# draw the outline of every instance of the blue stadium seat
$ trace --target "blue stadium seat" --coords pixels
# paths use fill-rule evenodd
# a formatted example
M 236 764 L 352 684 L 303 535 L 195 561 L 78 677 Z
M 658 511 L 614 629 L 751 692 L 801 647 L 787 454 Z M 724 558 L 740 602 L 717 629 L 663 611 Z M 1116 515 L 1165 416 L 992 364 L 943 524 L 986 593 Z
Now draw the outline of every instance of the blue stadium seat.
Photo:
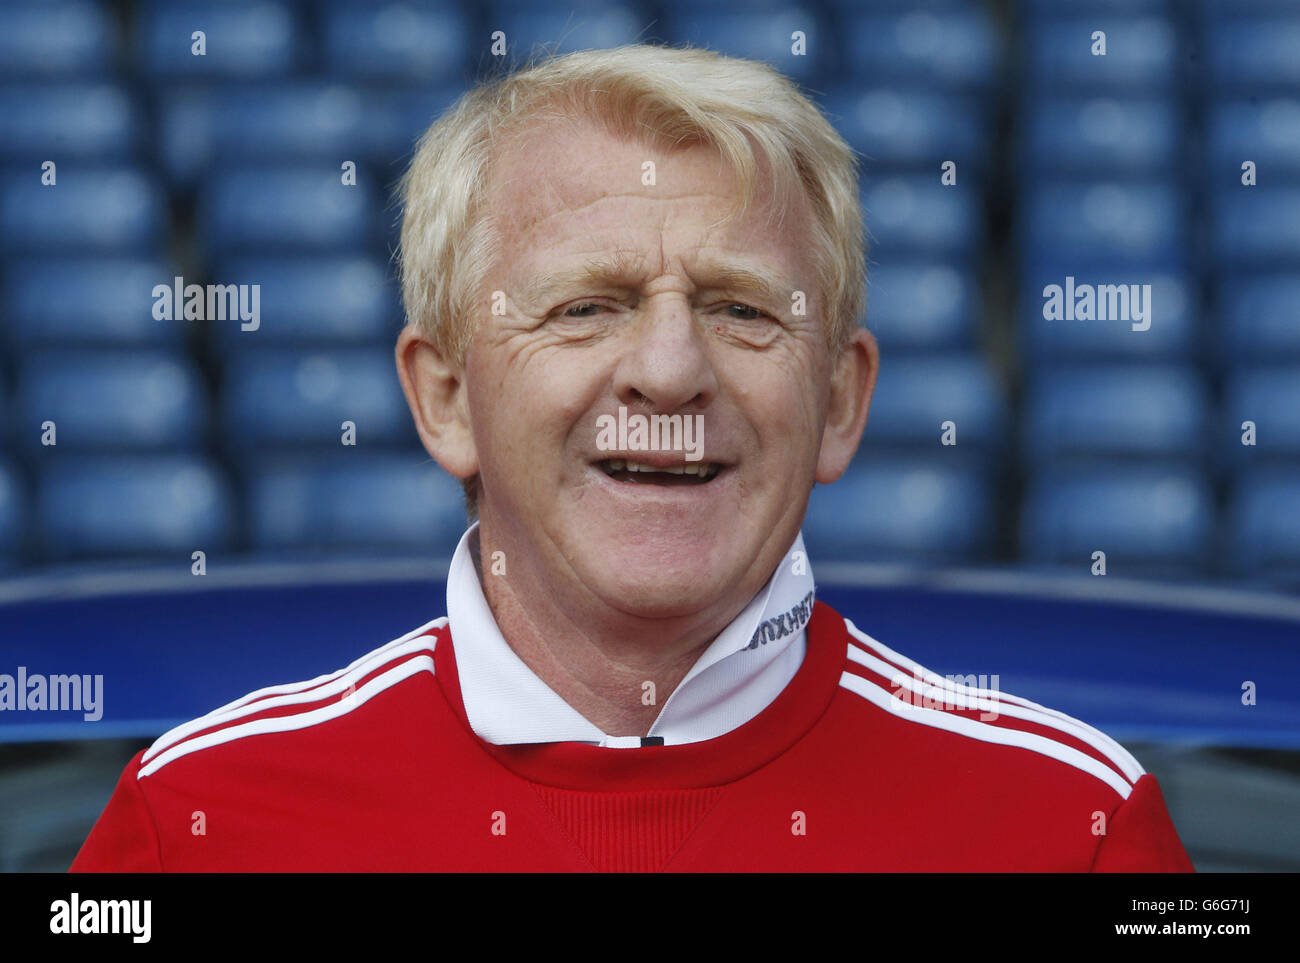
M 996 78 L 1000 53 L 998 35 L 984 11 L 968 7 L 949 11 L 909 10 L 893 17 L 857 16 L 843 24 L 848 70 L 856 80 L 872 83 L 928 85 L 951 89 L 981 90 L 993 84 Z
M 479 38 L 471 35 L 470 22 L 457 4 L 419 5 L 389 2 L 376 5 L 348 4 L 327 6 L 323 16 L 324 55 L 327 68 L 336 76 L 360 80 L 394 80 L 435 83 L 458 80 L 467 66 L 467 53 L 474 49 Z
M 682 10 L 702 9 L 732 11 L 738 6 L 731 0 L 695 0 L 689 3 L 678 0 L 667 0 L 661 3 L 652 3 L 648 10 L 645 0 L 492 0 L 489 4 L 492 18 L 510 17 L 523 13 L 539 11 L 549 14 L 571 14 L 575 16 L 583 16 L 612 8 L 625 10 L 639 19 L 661 11 L 676 15 Z M 776 5 L 782 0 L 754 0 L 755 5 Z M 355 0 L 343 0 L 343 2 L 355 2 Z
M 22 480 L 13 465 L 0 457 L 0 572 L 14 567 L 22 560 L 26 549 L 28 511 L 26 490 Z
M 1172 89 L 1179 79 L 1179 55 L 1177 34 L 1172 22 L 1158 16 L 1138 17 L 1116 14 L 1065 20 L 1031 21 L 1023 40 L 1023 48 L 1026 52 L 1027 85 L 1034 89 L 1059 92 L 1147 94 Z M 1106 54 L 1093 55 L 1093 33 L 1099 30 L 1106 34 Z
M 654 35 L 645 30 L 655 19 L 647 16 L 635 5 L 624 3 L 571 3 L 538 4 L 537 3 L 498 3 L 490 21 L 492 29 L 504 31 L 507 44 L 506 61 L 514 63 L 545 50 L 563 54 L 586 49 L 608 48 L 645 41 Z
M 1207 18 L 1229 19 L 1245 15 L 1284 14 L 1294 13 L 1295 9 L 1294 0 L 1199 0 L 1198 6 L 1202 15 Z
M 1187 275 L 1121 262 L 1098 265 L 1081 270 L 1078 263 L 1061 254 L 1062 264 L 1043 263 L 1024 269 L 1021 279 L 1020 329 L 1024 351 L 1030 362 L 1102 360 L 1194 361 L 1200 348 L 1197 288 Z M 1061 289 L 1062 306 L 1067 297 L 1069 277 L 1074 277 L 1076 306 L 1084 284 L 1093 291 L 1093 319 L 1045 318 L 1045 289 L 1052 285 Z M 1113 305 L 1107 285 L 1124 285 L 1128 293 L 1127 312 L 1118 288 Z M 1135 284 L 1146 321 L 1140 320 L 1131 296 Z M 1105 300 L 1107 320 L 1100 320 L 1099 301 Z M 1147 297 L 1144 285 L 1151 285 Z
M 942 186 L 937 171 L 932 174 L 885 177 L 881 179 L 864 179 L 861 196 L 870 243 L 893 256 L 962 257 L 971 255 L 979 238 L 982 222 L 978 192 L 959 180 L 957 186 Z
M 1293 579 L 1300 576 L 1300 478 L 1300 464 L 1287 469 L 1261 470 L 1244 475 L 1232 492 L 1227 517 L 1227 534 L 1230 556 L 1236 573 L 1250 578 L 1268 580 L 1279 576 Z
M 24 358 L 19 371 L 19 409 L 24 428 L 22 441 L 33 457 L 124 449 L 193 449 L 203 446 L 208 420 L 207 398 L 200 376 L 189 359 L 165 351 L 139 350 L 45 350 Z M 56 424 L 56 446 L 42 446 L 41 427 L 47 420 Z
M 1031 266 L 1045 262 L 1073 264 L 1081 268 L 1095 262 L 1122 260 L 1178 265 L 1187 257 L 1186 195 L 1165 180 L 1140 183 L 1102 182 L 1040 184 L 1022 195 L 1020 238 L 1022 265 Z
M 337 170 L 344 159 L 363 162 L 369 125 L 370 97 L 348 86 L 310 83 L 229 86 L 214 86 L 163 95 L 160 125 L 161 153 L 169 176 L 176 184 L 189 185 L 216 165 L 254 161 L 308 161 L 331 164 Z
M 997 451 L 1004 443 L 1008 417 L 1002 389 L 983 358 L 973 354 L 938 357 L 893 358 L 882 363 L 871 404 L 863 445 L 869 453 L 876 446 L 912 446 L 941 454 L 948 449 L 940 444 L 944 421 L 955 423 L 954 454 Z
M 941 162 L 952 159 L 957 165 L 959 184 L 963 176 L 978 176 L 988 167 L 989 143 L 981 114 L 968 99 L 915 89 L 869 88 L 842 85 L 832 89 L 824 99 L 823 106 L 848 144 L 864 156 L 865 163 L 873 172 L 886 168 L 917 168 L 938 175 Z
M 848 24 L 861 17 L 881 16 L 889 14 L 900 14 L 921 10 L 928 10 L 941 13 L 949 13 L 955 11 L 964 11 L 970 7 L 968 0 L 823 0 L 825 6 L 835 14 L 841 24 Z M 673 4 L 692 5 L 700 0 L 666 0 L 670 8 Z M 706 0 L 706 2 L 730 3 L 735 0 Z
M 209 0 L 205 2 L 172 3 L 156 0 L 137 12 L 137 46 L 145 73 L 161 80 L 256 79 L 288 75 L 303 63 L 304 51 L 300 49 L 307 35 L 295 22 L 291 4 L 266 0 Z M 193 33 L 202 30 L 205 35 L 205 54 L 195 55 Z
M 467 525 L 461 485 L 423 453 L 407 455 L 379 454 L 350 450 L 343 454 L 279 461 L 258 466 L 249 473 L 247 498 L 253 546 L 258 551 L 386 549 L 425 554 L 450 555 Z
M 1204 453 L 1209 405 L 1206 388 L 1196 368 L 1170 365 L 1110 365 L 1033 369 L 1025 406 L 1025 430 L 1022 438 L 1024 462 L 1031 464 L 1079 455 L 1120 455 L 1195 459 Z
M 1160 16 L 1169 13 L 1171 0 L 1017 0 L 1018 12 L 1028 20 L 1054 20 L 1066 17 L 1092 16 L 1103 13 L 1110 15 L 1119 14 L 1136 14 Z
M 371 200 L 365 179 L 359 178 L 356 186 L 343 185 L 340 168 L 336 167 L 244 168 L 218 172 L 205 182 L 199 198 L 199 233 L 213 254 L 273 253 L 286 254 L 362 249 L 377 241 L 375 215 L 381 205 Z
M 1300 326 L 1297 322 L 1297 315 L 1300 311 L 1300 278 L 1293 274 L 1280 274 L 1253 278 L 1227 279 L 1221 286 L 1218 297 L 1223 336 L 1221 346 L 1224 350 L 1222 355 L 1231 365 L 1258 364 L 1285 360 L 1300 361 Z
M 1232 17 L 1215 20 L 1212 30 L 1207 30 L 1209 80 L 1216 93 L 1236 92 L 1257 95 L 1264 92 L 1293 93 L 1300 82 L 1300 57 L 1295 56 L 1300 47 L 1300 16 L 1293 4 L 1288 16 L 1261 18 Z
M 68 158 L 101 161 L 129 160 L 136 154 L 143 139 L 143 120 L 135 102 L 123 87 L 107 83 L 68 83 L 64 84 L 6 84 L 0 88 L 0 129 L 5 133 L 0 145 L 0 164 L 52 160 L 58 165 Z
M 223 350 L 258 349 L 270 345 L 382 342 L 389 347 L 400 329 L 400 294 L 395 280 L 391 280 L 382 260 L 357 256 L 301 259 L 233 259 L 219 263 L 215 274 L 229 283 L 259 284 L 260 290 L 260 326 L 255 330 L 241 330 L 241 324 L 217 325 L 214 332 L 218 344 Z
M 980 306 L 978 289 L 972 272 L 936 262 L 905 262 L 882 266 L 869 272 L 866 326 L 872 331 L 886 356 L 892 358 L 894 351 L 960 351 L 974 347 Z
M 222 394 L 223 436 L 230 449 L 240 450 L 295 447 L 342 448 L 343 422 L 353 422 L 357 448 L 414 444 L 417 439 L 397 377 L 391 346 L 372 349 L 301 351 L 274 349 L 241 352 L 228 358 Z
M 11 390 L 5 369 L 5 365 L 0 362 L 0 410 L 11 412 L 15 410 L 13 401 L 10 394 Z M 11 418 L 0 419 L 0 456 L 8 448 L 14 431 L 18 426 L 14 424 L 15 419 Z M 0 361 L 4 360 L 0 355 Z
M 1021 514 L 1021 554 L 1029 560 L 1078 566 L 1080 571 L 1089 571 L 1094 551 L 1106 552 L 1108 575 L 1137 577 L 1202 572 L 1211 567 L 1210 552 L 1214 533 L 1213 494 L 1201 471 L 1177 465 L 1072 465 L 1049 469 L 1031 478 Z
M 995 522 L 991 487 L 980 476 L 927 459 L 883 458 L 866 449 L 838 482 L 814 488 L 802 531 L 811 559 L 838 562 L 891 562 L 944 563 L 967 562 L 985 558 L 991 549 Z
M 1280 184 L 1295 185 L 1300 179 L 1300 99 L 1291 97 L 1265 100 L 1240 99 L 1216 102 L 1209 111 L 1207 138 L 1210 182 L 1224 187 L 1241 182 L 1243 161 L 1255 162 L 1257 182 L 1263 189 Z
M 1300 364 L 1235 368 L 1225 383 L 1220 441 L 1220 449 L 1228 466 L 1235 469 L 1284 459 L 1300 461 Z M 1248 421 L 1255 424 L 1255 442 L 1253 446 L 1242 444 L 1243 423 Z
M 153 286 L 173 283 L 174 270 L 155 258 L 110 257 L 30 260 L 16 257 L 5 262 L 0 301 L 10 329 L 4 334 L 20 348 L 44 344 L 148 344 L 179 349 L 188 331 L 186 322 L 154 319 Z
M 52 460 L 39 470 L 36 526 L 43 558 L 56 562 L 100 556 L 167 557 L 188 569 L 193 551 L 213 552 L 232 545 L 236 515 L 231 491 L 225 476 L 209 460 L 196 455 L 160 454 L 142 455 L 87 456 Z
M 99 75 L 110 69 L 116 45 L 116 36 L 110 13 L 99 4 L 77 0 L 49 0 L 41 3 L 0 3 L 0 77 L 18 77 L 40 79 Z
M 453 86 L 443 87 L 419 87 L 408 90 L 388 90 L 372 93 L 367 100 L 365 143 L 369 159 L 386 164 L 395 177 L 404 168 L 399 162 L 409 159 L 416 141 L 425 131 L 462 94 L 462 89 Z
M 1102 97 L 1030 97 L 1021 114 L 1024 126 L 1018 161 L 1025 180 L 1033 179 L 1042 171 L 1091 177 L 1119 177 L 1139 175 L 1163 175 L 1174 167 L 1178 156 L 1183 122 L 1171 99 L 1156 98 L 1137 99 Z
M 1300 207 L 1300 187 L 1247 187 L 1238 185 L 1215 192 L 1212 199 L 1212 224 L 1210 233 L 1213 260 L 1219 265 L 1240 265 L 1251 270 L 1272 269 L 1288 269 L 1294 271 L 1300 264 L 1300 217 L 1295 216 Z
M 39 169 L 4 170 L 0 185 L 0 250 L 7 256 L 48 252 L 60 256 L 92 251 L 123 254 L 155 250 L 164 235 L 166 224 L 166 200 L 158 184 L 142 171 L 130 168 L 80 169 L 73 165 L 59 165 L 56 185 L 43 186 Z
M 764 61 L 794 80 L 804 83 L 815 82 L 818 77 L 832 76 L 839 59 L 834 36 L 827 28 L 817 8 L 793 3 L 757 4 L 753 9 L 709 9 L 701 4 L 678 8 L 669 19 L 669 38 L 672 43 L 706 47 L 726 55 Z M 794 54 L 792 35 L 801 31 L 805 38 L 805 54 Z

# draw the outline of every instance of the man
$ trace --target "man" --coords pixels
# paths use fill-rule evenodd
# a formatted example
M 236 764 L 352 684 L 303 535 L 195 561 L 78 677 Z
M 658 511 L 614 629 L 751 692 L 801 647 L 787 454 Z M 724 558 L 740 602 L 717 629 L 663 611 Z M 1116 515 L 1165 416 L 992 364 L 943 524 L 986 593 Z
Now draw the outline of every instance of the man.
M 403 187 L 402 283 L 409 324 L 397 343 L 398 372 L 425 448 L 465 486 L 477 521 L 460 541 L 448 575 L 447 618 L 434 620 L 331 675 L 257 691 L 165 735 L 133 761 L 73 869 L 204 870 L 1190 870 L 1154 780 L 1117 744 L 1079 721 L 1015 697 L 947 685 L 819 603 L 799 532 L 813 483 L 833 483 L 849 466 L 865 424 L 879 362 L 873 336 L 855 323 L 863 310 L 864 253 L 853 155 L 817 110 L 769 68 L 700 51 L 634 47 L 555 58 L 470 93 L 423 137 Z

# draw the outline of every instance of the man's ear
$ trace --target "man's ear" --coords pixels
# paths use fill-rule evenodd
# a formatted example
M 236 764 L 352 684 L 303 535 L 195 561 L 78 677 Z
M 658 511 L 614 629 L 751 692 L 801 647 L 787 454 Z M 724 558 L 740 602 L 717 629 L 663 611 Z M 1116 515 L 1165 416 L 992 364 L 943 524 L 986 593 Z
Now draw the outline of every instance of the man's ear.
M 463 369 L 443 353 L 415 324 L 408 324 L 398 337 L 395 354 L 399 378 L 424 449 L 447 471 L 462 481 L 479 472 L 470 419 Z
M 857 327 L 853 336 L 834 360 L 826 423 L 818 459 L 815 481 L 820 484 L 829 484 L 837 480 L 848 467 L 858 447 L 866 422 L 879 368 L 879 351 L 874 335 L 864 327 Z

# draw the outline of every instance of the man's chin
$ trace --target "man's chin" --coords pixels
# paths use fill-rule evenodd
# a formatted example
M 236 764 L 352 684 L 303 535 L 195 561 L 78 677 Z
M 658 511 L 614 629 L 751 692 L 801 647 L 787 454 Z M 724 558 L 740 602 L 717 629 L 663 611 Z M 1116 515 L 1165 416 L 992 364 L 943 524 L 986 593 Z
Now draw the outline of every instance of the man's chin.
M 682 617 L 705 611 L 718 604 L 726 590 L 717 571 L 706 572 L 687 566 L 667 571 L 636 566 L 612 567 L 593 573 L 592 589 L 611 607 L 632 616 L 643 618 L 671 618 Z
M 611 604 L 617 604 L 620 611 L 630 618 L 658 620 L 687 619 L 707 612 L 718 604 L 720 600 L 717 595 L 708 595 L 700 593 L 685 594 L 666 591 L 661 595 L 646 595 L 631 602 L 624 597 L 618 602 L 611 598 Z

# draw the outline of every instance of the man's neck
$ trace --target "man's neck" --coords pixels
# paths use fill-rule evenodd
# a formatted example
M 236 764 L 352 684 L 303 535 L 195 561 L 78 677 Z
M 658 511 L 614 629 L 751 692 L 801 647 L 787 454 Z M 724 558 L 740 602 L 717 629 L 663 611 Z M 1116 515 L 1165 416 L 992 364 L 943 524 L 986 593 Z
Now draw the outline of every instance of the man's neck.
M 667 700 L 722 629 L 740 611 L 732 612 L 719 624 L 674 632 L 667 619 L 629 627 L 619 638 L 606 638 L 601 630 L 575 620 L 541 592 L 533 593 L 527 606 L 519 596 L 516 579 L 494 578 L 482 570 L 478 532 L 470 540 L 471 555 L 487 602 L 503 638 L 530 670 L 565 702 L 609 736 L 646 736 Z

